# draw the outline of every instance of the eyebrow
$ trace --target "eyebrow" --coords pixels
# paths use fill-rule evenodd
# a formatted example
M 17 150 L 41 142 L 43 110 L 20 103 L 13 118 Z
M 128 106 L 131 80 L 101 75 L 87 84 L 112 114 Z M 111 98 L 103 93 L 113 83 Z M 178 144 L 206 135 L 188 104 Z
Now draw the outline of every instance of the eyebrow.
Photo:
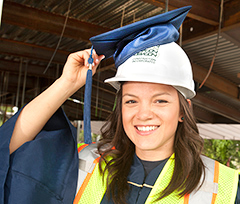
M 126 96 L 134 97 L 138 97 L 136 96 L 135 95 L 126 93 L 127 94 L 122 95 L 122 98 Z
M 172 95 L 167 92 L 162 92 L 164 93 L 158 93 L 152 96 L 154 97 L 163 96 L 161 95 L 166 95 L 170 96 Z
M 167 95 L 171 96 L 172 95 L 167 92 L 162 92 L 164 93 L 158 93 L 153 95 L 152 98 L 164 95 Z M 133 94 L 125 93 L 127 94 L 122 95 L 122 98 L 126 96 L 135 97 L 139 97 Z

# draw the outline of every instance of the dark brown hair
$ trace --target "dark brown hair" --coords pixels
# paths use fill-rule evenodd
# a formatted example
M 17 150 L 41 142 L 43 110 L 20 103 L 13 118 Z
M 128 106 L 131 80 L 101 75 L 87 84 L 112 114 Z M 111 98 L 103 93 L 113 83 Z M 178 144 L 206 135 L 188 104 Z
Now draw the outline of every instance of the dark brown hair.
M 100 164 L 104 162 L 107 164 L 105 168 L 100 167 L 100 171 L 103 177 L 107 176 L 107 189 L 106 193 L 108 197 L 113 199 L 114 203 L 126 203 L 126 196 L 129 190 L 129 186 L 127 182 L 127 177 L 131 167 L 135 150 L 135 146 L 127 136 L 123 128 L 121 106 L 122 108 L 122 89 L 120 89 L 117 95 L 117 102 L 115 110 L 113 111 L 108 120 L 102 129 L 102 138 L 98 145 L 98 149 L 101 155 Z M 200 179 L 202 174 L 205 175 L 204 169 L 204 165 L 200 157 L 203 146 L 203 140 L 199 135 L 197 126 L 194 118 L 192 109 L 182 94 L 178 93 L 179 98 L 180 110 L 184 118 L 183 122 L 179 122 L 176 132 L 174 144 L 175 160 L 175 166 L 172 178 L 168 185 L 159 196 L 158 199 L 159 200 L 177 190 L 180 197 L 191 192 L 199 187 Z M 111 156 L 113 159 L 105 160 L 106 156 Z

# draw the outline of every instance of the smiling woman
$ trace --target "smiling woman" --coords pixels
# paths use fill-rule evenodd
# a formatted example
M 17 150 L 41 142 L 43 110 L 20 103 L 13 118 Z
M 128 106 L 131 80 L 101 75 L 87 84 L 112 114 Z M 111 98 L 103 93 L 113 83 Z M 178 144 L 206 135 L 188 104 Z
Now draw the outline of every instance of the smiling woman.
M 175 133 L 177 128 L 178 122 L 181 122 L 182 115 L 180 112 L 179 101 L 177 92 L 178 91 L 171 86 L 162 84 L 141 82 L 125 82 L 122 87 L 122 114 L 123 126 L 127 136 L 134 143 L 137 156 L 142 160 L 155 161 L 162 160 L 172 155 L 174 151 L 173 150 Z
M 201 184 L 201 176 L 205 174 L 204 165 L 201 157 L 201 153 L 203 146 L 203 140 L 199 135 L 195 120 L 192 112 L 190 100 L 188 100 L 172 86 L 159 83 L 139 82 L 131 81 L 122 83 L 117 96 L 117 103 L 116 108 L 106 124 L 103 128 L 103 140 L 100 141 L 99 150 L 102 155 L 112 155 L 113 159 L 108 161 L 105 169 L 100 168 L 103 173 L 107 171 L 112 172 L 116 172 L 111 178 L 111 182 L 109 185 L 107 193 L 111 194 L 113 189 L 118 190 L 118 195 L 110 195 L 115 199 L 123 203 L 125 197 L 128 197 L 128 203 L 135 203 L 139 198 L 143 204 L 150 200 L 149 189 L 142 186 L 149 186 L 158 189 L 156 194 L 152 198 L 154 202 L 161 199 L 160 203 L 175 200 L 172 204 L 181 201 L 187 200 L 187 195 Z M 159 173 L 163 176 L 161 172 L 165 172 L 166 179 L 170 175 L 171 179 L 161 182 L 160 186 L 153 185 L 160 178 Z M 175 168 L 166 169 L 170 162 L 175 156 Z M 180 197 L 169 196 L 178 193 Z M 130 195 L 129 192 L 136 192 Z M 146 172 L 142 175 L 141 176 L 141 172 Z M 104 197 L 104 200 L 108 199 Z
M 1 152 L 0 163 L 0 204 L 44 204 L 71 204 L 125 204 L 161 203 L 174 204 L 240 204 L 238 181 L 238 172 L 202 155 L 203 139 L 199 136 L 190 101 L 195 95 L 191 64 L 186 54 L 181 47 L 174 42 L 178 39 L 178 30 L 191 7 L 185 7 L 150 18 L 91 38 L 94 49 L 77 52 L 70 55 L 64 67 L 62 75 L 45 91 L 24 107 L 11 119 L 0 128 L 0 148 Z M 102 139 L 96 144 L 83 144 L 77 151 L 75 130 L 59 106 L 80 88 L 84 86 L 89 67 L 95 74 L 98 64 L 105 57 L 113 56 L 117 70 L 116 75 L 106 81 L 118 90 L 116 106 L 102 130 Z

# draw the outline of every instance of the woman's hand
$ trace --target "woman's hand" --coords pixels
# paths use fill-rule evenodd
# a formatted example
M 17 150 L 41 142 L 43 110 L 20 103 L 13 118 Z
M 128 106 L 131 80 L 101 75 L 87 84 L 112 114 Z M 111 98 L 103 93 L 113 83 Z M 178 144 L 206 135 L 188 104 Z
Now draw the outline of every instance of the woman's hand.
M 81 51 L 74 53 L 70 54 L 64 67 L 62 75 L 60 78 L 66 86 L 66 88 L 70 88 L 72 93 L 76 92 L 76 91 L 84 85 L 86 81 L 86 77 L 87 73 L 89 67 L 88 60 L 89 59 L 91 50 L 87 49 L 88 50 Z M 98 56 L 95 51 L 96 50 L 93 50 L 92 55 L 94 61 L 93 62 L 92 70 L 93 74 L 96 72 L 97 67 L 102 59 L 104 59 L 104 55 L 102 55 Z
M 85 84 L 88 67 L 88 59 L 90 55 L 90 50 L 85 50 L 83 51 L 77 52 L 70 55 L 69 56 L 64 68 L 63 72 L 60 78 L 54 82 L 51 86 L 25 106 L 19 116 L 16 122 L 10 143 L 9 147 L 10 153 L 11 153 L 17 149 L 23 144 L 34 139 L 37 134 L 38 134 L 49 119 L 62 104 L 74 93 Z M 95 74 L 97 66 L 104 57 L 104 55 L 98 56 L 94 50 L 92 56 L 94 60 L 94 64 L 91 69 Z

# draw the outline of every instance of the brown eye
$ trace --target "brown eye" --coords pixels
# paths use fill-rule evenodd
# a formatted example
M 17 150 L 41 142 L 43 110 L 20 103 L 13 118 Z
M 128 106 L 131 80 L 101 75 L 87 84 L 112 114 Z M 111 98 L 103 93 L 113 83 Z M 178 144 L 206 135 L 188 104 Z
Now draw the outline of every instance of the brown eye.
M 134 100 L 129 100 L 124 103 L 129 104 L 136 103 L 136 101 Z
M 157 100 L 156 103 L 168 103 L 168 101 L 164 100 Z

